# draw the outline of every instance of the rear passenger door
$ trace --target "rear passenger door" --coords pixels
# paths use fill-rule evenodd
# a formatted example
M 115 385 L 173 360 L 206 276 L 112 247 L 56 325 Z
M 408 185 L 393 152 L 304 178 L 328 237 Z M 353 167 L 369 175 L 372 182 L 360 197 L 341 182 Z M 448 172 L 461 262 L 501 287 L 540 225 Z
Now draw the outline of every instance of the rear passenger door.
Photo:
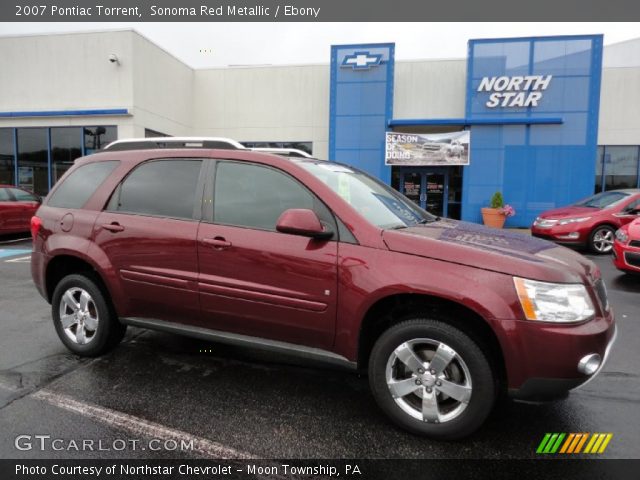
M 197 289 L 197 275 L 198 271 L 196 237 L 201 210 L 202 189 L 203 181 L 201 174 L 207 161 L 200 159 L 179 158 L 175 159 L 155 159 L 139 164 L 127 175 L 113 193 L 105 209 L 99 216 L 94 227 L 95 243 L 108 257 L 124 293 L 125 305 L 120 306 L 118 313 L 121 317 L 135 317 L 159 319 L 172 322 L 197 323 L 199 312 Z
M 326 206 L 295 178 L 278 169 L 247 162 L 216 161 L 213 195 L 205 194 L 206 204 L 212 199 L 212 218 L 202 221 L 198 233 L 198 250 L 200 265 L 199 288 L 204 325 L 209 328 L 327 349 L 332 346 L 334 336 L 337 293 L 337 233 L 330 239 L 323 240 L 277 232 L 275 226 L 280 214 L 290 208 L 313 209 L 325 226 L 336 232 L 335 219 Z

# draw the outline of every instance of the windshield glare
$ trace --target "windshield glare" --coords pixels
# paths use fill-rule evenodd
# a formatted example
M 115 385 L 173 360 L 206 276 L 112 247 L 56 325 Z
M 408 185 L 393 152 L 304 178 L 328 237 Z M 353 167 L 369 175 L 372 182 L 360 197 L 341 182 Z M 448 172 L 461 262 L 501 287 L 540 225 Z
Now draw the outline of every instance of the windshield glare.
M 305 162 L 299 164 L 328 186 L 357 211 L 369 222 L 383 229 L 407 227 L 436 220 L 434 216 L 423 210 L 395 190 L 362 172 L 343 165 L 332 162 Z
M 596 208 L 605 208 L 610 206 L 626 198 L 629 194 L 622 192 L 604 192 L 595 195 L 586 199 L 575 204 L 577 206 Z

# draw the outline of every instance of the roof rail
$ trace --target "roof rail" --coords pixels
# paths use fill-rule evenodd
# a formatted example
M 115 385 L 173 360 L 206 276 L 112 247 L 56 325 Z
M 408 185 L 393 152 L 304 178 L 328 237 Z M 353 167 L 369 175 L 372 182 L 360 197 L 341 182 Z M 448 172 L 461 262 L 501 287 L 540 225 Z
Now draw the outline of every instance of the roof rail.
M 313 158 L 313 156 L 302 150 L 293 148 L 286 148 L 264 147 L 253 147 L 249 149 L 257 152 L 269 153 L 289 157 Z
M 150 137 L 148 138 L 134 138 L 117 140 L 104 147 L 103 151 L 143 150 L 152 149 L 175 148 L 201 148 L 224 149 L 236 150 L 237 149 L 247 149 L 235 140 L 222 137 Z

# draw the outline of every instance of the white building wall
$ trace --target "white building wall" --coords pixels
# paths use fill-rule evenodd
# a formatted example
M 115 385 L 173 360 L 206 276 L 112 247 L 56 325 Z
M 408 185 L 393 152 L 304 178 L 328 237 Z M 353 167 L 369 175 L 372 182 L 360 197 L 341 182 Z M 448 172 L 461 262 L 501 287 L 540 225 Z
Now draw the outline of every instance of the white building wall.
M 326 159 L 328 155 L 329 86 L 329 65 L 303 65 L 292 66 L 208 69 L 196 71 L 193 96 L 194 108 L 193 134 L 200 136 L 221 136 L 233 138 L 240 141 L 313 141 L 313 155 Z
M 395 71 L 393 117 L 398 119 L 425 118 L 437 119 L 450 118 L 465 118 L 466 64 L 466 59 L 453 59 L 451 60 L 435 60 L 401 61 L 396 62 Z
M 603 55 L 603 69 L 600 106 L 598 145 L 640 145 L 640 38 L 636 39 L 606 46 Z
M 81 33 L 11 37 L 0 37 L 0 56 L 5 67 L 0 70 L 0 111 L 34 111 L 104 109 L 125 108 L 131 110 L 133 103 L 133 65 L 131 61 L 133 31 L 116 31 L 115 32 Z M 94 123 L 131 125 L 131 117 L 109 117 L 105 122 L 105 117 L 76 117 L 0 118 L 0 127 L 86 125 Z M 108 55 L 116 52 L 122 59 L 121 66 L 108 62 Z
M 132 48 L 133 54 L 130 61 L 133 65 L 133 124 L 134 130 L 131 136 L 144 137 L 145 127 L 170 135 L 179 136 L 191 135 L 192 131 L 193 113 L 193 99 L 194 70 L 160 48 L 136 32 L 132 32 Z

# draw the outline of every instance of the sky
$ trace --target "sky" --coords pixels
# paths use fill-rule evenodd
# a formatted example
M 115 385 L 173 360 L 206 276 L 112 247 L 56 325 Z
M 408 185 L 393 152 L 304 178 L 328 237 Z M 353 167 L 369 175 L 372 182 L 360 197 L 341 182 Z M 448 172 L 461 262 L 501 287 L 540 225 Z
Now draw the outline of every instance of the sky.
M 193 68 L 203 68 L 235 65 L 272 65 L 328 63 L 331 44 L 396 42 L 396 60 L 448 58 L 463 58 L 467 56 L 467 40 L 473 38 L 485 38 L 603 33 L 605 45 L 640 37 L 640 23 L 420 23 L 232 23 L 215 22 L 207 23 L 0 23 L 0 35 L 41 34 L 45 33 L 133 28 L 164 49 Z

